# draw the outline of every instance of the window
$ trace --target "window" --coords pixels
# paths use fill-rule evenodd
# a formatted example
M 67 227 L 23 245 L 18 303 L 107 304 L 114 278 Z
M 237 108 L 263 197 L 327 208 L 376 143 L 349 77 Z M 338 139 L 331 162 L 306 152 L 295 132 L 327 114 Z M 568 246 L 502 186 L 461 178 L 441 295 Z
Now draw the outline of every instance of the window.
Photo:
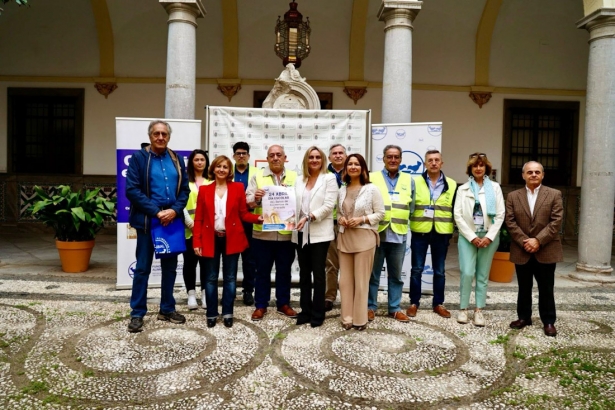
M 578 122 L 579 114 L 579 102 L 538 101 L 524 100 L 504 100 L 504 132 L 502 164 L 503 168 L 502 183 L 507 184 L 524 184 L 521 174 L 523 164 L 532 160 L 542 163 L 545 169 L 545 183 L 554 186 L 576 186 Z
M 8 88 L 8 120 L 9 166 L 10 172 L 20 174 L 82 174 L 84 89 L 47 89 L 25 88 Z

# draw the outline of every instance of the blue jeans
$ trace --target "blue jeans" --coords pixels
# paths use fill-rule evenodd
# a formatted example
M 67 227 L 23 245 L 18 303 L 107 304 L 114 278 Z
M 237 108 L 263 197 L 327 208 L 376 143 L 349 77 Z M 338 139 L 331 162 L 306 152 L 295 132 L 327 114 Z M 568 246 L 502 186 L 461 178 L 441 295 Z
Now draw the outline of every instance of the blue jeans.
M 370 279 L 369 287 L 368 308 L 375 311 L 377 308 L 377 299 L 381 273 L 385 259 L 387 264 L 388 288 L 388 313 L 394 313 L 401 310 L 400 305 L 402 296 L 403 282 L 401 275 L 406 246 L 406 241 L 402 243 L 381 242 L 375 253 L 373 268 Z
M 204 258 L 204 266 L 206 273 L 205 292 L 206 296 L 207 310 L 206 315 L 208 319 L 213 319 L 218 317 L 218 281 L 220 266 L 220 261 L 222 258 L 223 283 L 222 306 L 222 314 L 224 318 L 232 318 L 234 302 L 236 295 L 236 281 L 239 253 L 226 255 L 226 237 L 215 237 L 215 242 L 214 257 L 210 258 Z
M 412 232 L 411 237 L 411 265 L 410 298 L 411 304 L 420 305 L 421 291 L 421 283 L 422 273 L 425 267 L 425 263 L 428 247 L 431 246 L 431 254 L 433 274 L 433 290 L 434 294 L 432 304 L 435 307 L 444 303 L 445 273 L 445 261 L 451 236 L 451 234 L 439 234 L 433 229 L 428 233 L 422 233 Z
M 131 317 L 144 317 L 147 312 L 147 294 L 148 282 L 154 255 L 154 247 L 150 233 L 137 228 L 136 266 L 134 272 L 132 290 L 130 301 L 130 305 L 132 309 Z M 177 256 L 160 259 L 161 263 L 161 294 L 160 311 L 165 314 L 171 313 L 175 311 L 175 300 L 173 296 L 173 290 L 176 278 L 177 260 Z
M 271 273 L 274 263 L 276 271 L 275 281 L 276 291 L 276 304 L 278 308 L 284 305 L 288 305 L 290 301 L 291 267 L 295 257 L 295 244 L 290 241 L 269 241 L 253 238 L 254 249 L 254 255 L 257 256 L 257 266 L 255 280 L 255 308 L 267 308 L 271 297 Z

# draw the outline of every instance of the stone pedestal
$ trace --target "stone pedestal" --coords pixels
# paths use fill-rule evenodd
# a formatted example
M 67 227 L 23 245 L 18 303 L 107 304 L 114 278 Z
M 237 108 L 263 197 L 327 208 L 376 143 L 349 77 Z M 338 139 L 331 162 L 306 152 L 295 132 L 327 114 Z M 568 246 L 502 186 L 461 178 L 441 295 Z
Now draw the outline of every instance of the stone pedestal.
M 603 282 L 610 282 L 615 279 L 611 274 L 613 269 L 610 265 L 612 245 L 615 192 L 615 69 L 615 9 L 602 8 L 592 13 L 577 23 L 577 27 L 586 29 L 590 34 L 585 126 L 580 224 L 578 252 L 577 272 L 570 275 L 579 279 Z
M 411 121 L 412 76 L 412 34 L 413 28 L 412 23 L 422 6 L 422 1 L 406 0 L 389 1 L 383 0 L 378 15 L 379 20 L 385 23 L 384 67 L 383 74 L 382 111 L 382 123 L 407 123 Z
M 196 76 L 195 72 L 196 58 L 196 30 L 197 26 L 196 19 L 204 16 L 206 12 L 200 0 L 173 1 L 165 0 L 159 0 L 160 4 L 164 7 L 169 15 L 168 22 L 167 68 L 166 79 L 165 118 L 174 119 L 194 119 L 195 113 L 195 84 Z

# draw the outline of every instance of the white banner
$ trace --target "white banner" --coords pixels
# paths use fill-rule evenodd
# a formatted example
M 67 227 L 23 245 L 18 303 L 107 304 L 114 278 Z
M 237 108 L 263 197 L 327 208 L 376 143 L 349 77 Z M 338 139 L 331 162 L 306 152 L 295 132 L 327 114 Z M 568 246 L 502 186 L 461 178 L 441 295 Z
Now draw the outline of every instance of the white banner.
M 127 289 L 132 287 L 133 272 L 136 264 L 136 231 L 128 225 L 128 220 L 130 203 L 125 195 L 126 183 L 126 174 L 130 159 L 133 153 L 141 148 L 141 143 L 149 143 L 148 128 L 150 122 L 155 119 L 139 118 L 116 118 L 117 195 L 118 199 L 117 208 L 118 213 L 117 226 L 117 274 L 116 289 Z M 164 119 L 171 125 L 172 131 L 169 147 L 179 155 L 183 157 L 186 164 L 188 157 L 193 150 L 200 147 L 201 135 L 201 120 L 180 120 Z M 154 259 L 148 285 L 150 287 L 159 287 L 161 282 L 161 275 L 160 260 Z M 177 272 L 176 285 L 183 285 L 183 257 L 179 255 Z M 197 269 L 197 278 L 200 276 Z
M 425 171 L 424 156 L 427 151 L 436 149 L 441 151 L 442 122 L 430 123 L 388 124 L 372 124 L 372 142 L 371 171 L 378 171 L 384 169 L 383 156 L 383 149 L 389 144 L 401 146 L 402 150 L 402 158 L 399 171 L 410 174 L 413 178 L 419 176 Z M 433 273 L 430 248 L 429 248 L 422 277 L 422 292 L 433 292 Z M 406 252 L 402 269 L 402 278 L 404 282 L 404 289 L 409 291 L 411 263 L 410 245 L 411 237 L 409 232 L 406 247 Z M 387 289 L 386 261 L 382 271 L 380 282 L 381 288 Z
M 235 143 L 242 141 L 250 144 L 250 165 L 263 169 L 267 164 L 267 150 L 272 145 L 282 145 L 287 156 L 286 169 L 295 170 L 300 176 L 302 162 L 305 150 L 311 146 L 316 146 L 322 149 L 328 158 L 330 145 L 337 143 L 343 144 L 348 153 L 360 153 L 368 162 L 371 149 L 371 111 L 359 110 L 293 110 L 208 106 L 206 117 L 206 138 L 210 160 L 220 155 L 232 158 L 233 153 L 232 148 Z M 299 279 L 299 268 L 296 259 L 292 268 L 292 281 L 298 283 Z M 237 278 L 242 279 L 242 267 L 240 262 Z M 272 271 L 272 281 L 276 276 Z

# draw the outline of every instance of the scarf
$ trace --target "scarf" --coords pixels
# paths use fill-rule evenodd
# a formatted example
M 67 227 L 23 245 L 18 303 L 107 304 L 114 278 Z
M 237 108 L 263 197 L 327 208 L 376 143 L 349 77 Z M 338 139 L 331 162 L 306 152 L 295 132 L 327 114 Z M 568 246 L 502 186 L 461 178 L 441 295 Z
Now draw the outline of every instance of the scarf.
M 334 174 L 336 178 L 338 187 L 339 189 L 342 185 L 342 171 L 339 172 L 339 173 L 333 168 L 331 163 L 329 163 L 328 168 L 328 170 Z
M 486 202 L 487 214 L 491 219 L 492 224 L 496 213 L 496 202 L 495 195 L 492 183 L 490 179 L 485 175 L 483 179 L 483 184 Z M 475 180 L 473 176 L 470 176 L 470 187 L 475 199 L 475 204 L 479 204 L 479 194 L 480 188 Z

